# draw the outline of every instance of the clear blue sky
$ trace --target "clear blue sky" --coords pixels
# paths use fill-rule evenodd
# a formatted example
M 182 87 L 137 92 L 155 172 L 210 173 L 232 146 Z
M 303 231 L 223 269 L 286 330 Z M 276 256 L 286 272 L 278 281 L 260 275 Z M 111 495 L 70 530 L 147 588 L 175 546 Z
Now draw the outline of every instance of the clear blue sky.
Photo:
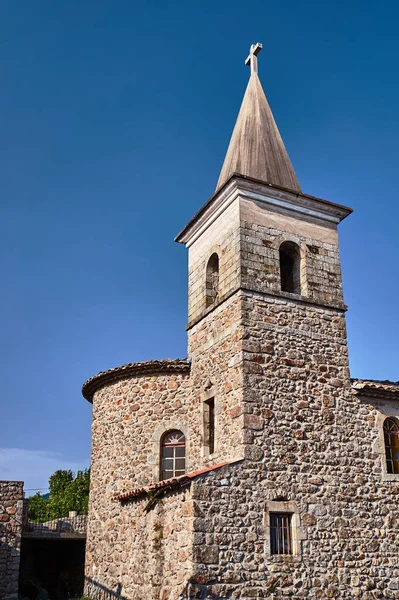
M 399 380 L 397 361 L 399 275 L 398 271 L 398 107 L 399 5 L 398 1 L 276 0 L 246 4 L 233 0 L 190 2 L 185 1 L 55 0 L 4 0 L 0 4 L 0 107 L 1 261 L 2 279 L 0 336 L 2 340 L 0 477 L 25 479 L 28 488 L 45 486 L 49 475 L 58 467 L 78 468 L 89 464 L 91 407 L 80 395 L 81 383 L 99 371 L 132 361 L 186 356 L 187 250 L 172 242 L 175 235 L 213 192 L 249 74 L 244 62 L 251 43 L 264 42 L 259 59 L 260 76 L 304 192 L 354 207 L 355 211 L 340 227 L 342 260 L 352 376 Z

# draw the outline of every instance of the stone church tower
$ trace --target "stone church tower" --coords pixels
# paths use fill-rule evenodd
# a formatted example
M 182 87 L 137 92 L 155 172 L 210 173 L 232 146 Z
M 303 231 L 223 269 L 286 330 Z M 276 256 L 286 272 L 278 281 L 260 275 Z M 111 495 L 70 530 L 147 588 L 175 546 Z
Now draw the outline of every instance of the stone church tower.
M 252 46 L 247 61 L 252 71 L 215 192 L 177 237 L 189 250 L 188 360 L 133 363 L 98 374 L 83 385 L 83 395 L 93 403 L 92 477 L 86 563 L 87 593 L 91 598 L 119 597 L 131 600 L 198 598 L 365 598 L 399 598 L 399 385 L 390 382 L 350 381 L 337 226 L 352 210 L 302 192 L 258 77 L 257 55 L 262 45 Z

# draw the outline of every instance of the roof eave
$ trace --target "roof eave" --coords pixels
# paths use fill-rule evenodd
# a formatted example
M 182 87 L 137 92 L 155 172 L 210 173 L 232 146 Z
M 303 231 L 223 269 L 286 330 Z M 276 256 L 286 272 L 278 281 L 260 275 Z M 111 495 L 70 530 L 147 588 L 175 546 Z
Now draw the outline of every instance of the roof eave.
M 107 385 L 136 376 L 137 377 L 149 375 L 182 374 L 189 374 L 191 366 L 189 359 L 168 359 L 166 360 L 160 360 L 132 363 L 130 363 L 101 372 L 87 380 L 82 387 L 82 394 L 85 399 L 92 403 L 95 392 Z
M 352 389 L 355 395 L 373 398 L 377 398 L 389 400 L 399 401 L 399 382 L 375 380 L 366 380 L 352 379 Z
M 312 203 L 322 209 L 326 215 L 329 213 L 335 215 L 336 223 L 340 222 L 353 212 L 353 209 L 327 200 L 273 184 L 237 173 L 234 173 L 224 184 L 221 188 L 217 190 L 192 218 L 184 228 L 179 233 L 175 238 L 176 242 L 185 244 L 189 240 L 196 225 L 217 200 L 221 201 L 234 191 L 240 191 L 248 190 L 251 185 L 257 187 L 260 192 L 265 192 L 268 190 L 278 193 L 290 195 L 292 199 L 298 199 L 302 200 L 306 203 Z M 294 202 L 291 207 L 295 207 Z

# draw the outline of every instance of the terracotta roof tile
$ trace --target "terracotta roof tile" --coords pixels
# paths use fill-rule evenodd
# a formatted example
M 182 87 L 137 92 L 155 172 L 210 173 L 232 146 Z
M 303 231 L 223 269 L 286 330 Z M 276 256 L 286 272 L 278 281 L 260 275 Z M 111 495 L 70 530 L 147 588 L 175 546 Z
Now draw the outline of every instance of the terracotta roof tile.
M 148 494 L 148 492 L 151 492 L 180 486 L 203 474 L 213 471 L 222 467 L 242 461 L 242 458 L 238 458 L 205 467 L 178 477 L 168 479 L 159 481 L 140 488 L 138 488 L 115 494 L 113 497 L 114 500 L 125 501 L 139 496 Z
M 373 380 L 351 379 L 353 392 L 358 395 L 361 394 L 376 397 L 381 397 L 391 399 L 399 399 L 399 382 L 394 382 L 386 380 Z

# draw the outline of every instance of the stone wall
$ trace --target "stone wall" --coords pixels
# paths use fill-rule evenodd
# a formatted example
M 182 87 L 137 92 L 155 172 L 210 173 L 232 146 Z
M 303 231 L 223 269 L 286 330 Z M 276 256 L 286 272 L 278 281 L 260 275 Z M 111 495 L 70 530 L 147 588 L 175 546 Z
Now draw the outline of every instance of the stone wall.
M 184 374 L 137 375 L 110 382 L 105 376 L 94 395 L 92 465 L 86 572 L 93 598 L 106 589 L 129 600 L 197 598 L 246 600 L 252 598 L 337 599 L 399 598 L 399 476 L 388 477 L 384 471 L 381 426 L 385 414 L 397 414 L 393 404 L 382 406 L 354 394 L 350 382 L 340 264 L 336 223 L 349 213 L 346 209 L 308 197 L 297 206 L 291 193 L 282 192 L 268 201 L 267 190 L 249 190 L 255 200 L 243 199 L 238 192 L 214 208 L 209 203 L 184 238 L 189 248 L 189 309 L 188 346 L 191 369 Z M 173 427 L 184 431 L 187 441 L 187 472 L 237 458 L 241 461 L 193 477 L 193 483 L 182 489 L 168 492 L 147 512 L 150 496 L 125 503 L 113 499 L 114 493 L 144 486 L 159 478 L 160 440 L 163 433 Z M 283 241 L 294 241 L 301 249 L 301 295 L 280 291 L 279 246 Z M 286 557 L 270 554 L 270 512 L 292 512 L 293 554 Z M 219 296 L 213 306 L 205 306 L 206 263 L 214 251 L 219 255 Z M 214 397 L 216 416 L 216 451 L 210 456 L 204 443 L 204 402 Z
M 299 246 L 301 253 L 301 281 L 302 295 L 321 304 L 343 305 L 343 297 L 338 240 L 336 225 L 323 223 L 307 218 L 300 218 L 273 212 L 270 207 L 266 209 L 251 201 L 240 199 L 240 214 L 241 286 L 255 291 L 281 294 L 279 254 L 279 246 L 285 241 L 292 241 Z
M 23 513 L 23 482 L 9 481 L 0 481 L 0 596 L 1 600 L 16 600 L 18 597 L 18 586 L 20 555 L 20 549 L 22 529 Z
M 212 254 L 216 252 L 219 258 L 219 302 L 239 287 L 240 275 L 240 260 L 239 245 L 240 241 L 239 230 L 239 205 L 237 201 L 229 206 L 223 213 L 223 219 L 217 219 L 207 228 L 206 232 L 197 239 L 189 248 L 188 317 L 189 323 L 193 323 L 206 312 L 205 292 L 207 263 Z
M 86 589 L 94 599 L 107 589 L 128 599 L 232 598 L 243 600 L 254 598 L 324 598 L 352 599 L 398 598 L 399 591 L 399 477 L 384 481 L 381 424 L 385 415 L 397 415 L 395 402 L 381 402 L 354 395 L 350 385 L 344 313 L 340 308 L 316 306 L 303 300 L 247 291 L 239 291 L 188 331 L 192 364 L 190 376 L 134 377 L 97 390 L 94 399 L 92 481 L 86 574 L 91 585 Z M 196 478 L 190 488 L 172 492 L 146 513 L 149 497 L 124 504 L 111 498 L 114 492 L 150 483 L 156 454 L 152 439 L 159 439 L 162 423 L 181 423 L 187 433 L 190 470 L 207 463 L 243 455 L 242 463 L 226 466 Z M 270 555 L 268 511 L 278 508 L 295 511 L 295 555 L 280 557 Z M 201 406 L 205 391 L 211 389 L 219 409 L 217 450 L 212 458 L 201 455 Z
M 97 599 L 120 597 L 132 600 L 169 600 L 185 593 L 192 569 L 192 509 L 190 499 L 190 487 L 174 490 L 154 504 L 147 510 L 150 500 L 149 496 L 124 503 L 108 500 L 106 506 L 93 500 L 86 551 L 86 585 L 85 592 L 90 598 Z M 93 512 L 97 513 L 94 519 Z
M 68 534 L 72 537 L 76 535 L 86 535 L 88 515 L 78 515 L 74 517 L 65 517 L 57 518 L 53 520 L 44 522 L 33 522 L 26 520 L 24 526 L 24 535 L 32 534 L 32 537 L 39 535 L 42 537 L 53 537 L 62 533 L 65 538 Z
M 204 319 L 189 330 L 189 355 L 192 362 L 190 379 L 191 393 L 191 404 L 197 416 L 192 422 L 192 436 L 197 428 L 202 435 L 203 427 L 202 413 L 204 401 L 209 397 L 213 397 L 215 402 L 216 421 L 215 434 L 215 451 L 212 456 L 200 455 L 196 467 L 210 462 L 214 464 L 230 459 L 242 456 L 243 450 L 242 442 L 243 412 L 242 406 L 243 382 L 242 371 L 243 355 L 242 351 L 243 341 L 243 330 L 240 317 L 242 308 L 240 294 L 237 293 L 217 307 Z
M 198 517 L 194 522 L 194 544 L 212 549 L 207 561 L 197 560 L 193 578 L 197 583 L 197 598 L 335 598 L 348 599 L 399 598 L 399 475 L 386 482 L 381 448 L 381 424 L 386 415 L 397 414 L 394 403 L 356 397 L 350 389 L 344 315 L 339 311 L 313 307 L 305 303 L 248 294 L 244 299 L 243 311 L 244 325 L 251 333 L 244 347 L 244 390 L 245 462 L 210 473 L 194 483 L 193 496 Z M 270 555 L 268 524 L 268 505 L 285 512 L 287 503 L 295 507 L 297 521 L 296 534 L 298 552 L 292 556 L 279 557 Z M 194 550 L 194 557 L 202 555 Z
M 92 598 L 103 597 L 103 593 L 115 594 L 118 589 L 125 598 L 159 598 L 160 582 L 166 580 L 165 586 L 173 588 L 179 584 L 187 558 L 181 554 L 181 565 L 174 551 L 178 538 L 182 551 L 188 542 L 188 535 L 181 510 L 181 497 L 169 498 L 164 503 L 157 505 L 147 514 L 144 509 L 150 498 L 124 505 L 113 499 L 114 494 L 146 485 L 159 480 L 160 470 L 160 443 L 163 433 L 170 429 L 179 429 L 185 432 L 188 451 L 187 469 L 193 467 L 200 454 L 200 447 L 198 427 L 193 428 L 189 426 L 194 409 L 190 404 L 191 392 L 189 377 L 183 374 L 170 374 L 135 376 L 101 388 L 94 394 L 93 403 L 91 477 L 85 572 L 87 581 L 87 592 Z
M 240 328 L 241 298 L 237 296 L 216 307 L 211 318 L 193 327 L 190 337 L 190 355 L 194 359 L 190 374 L 166 374 L 135 376 L 105 385 L 95 392 L 93 402 L 91 481 L 86 557 L 86 576 L 90 582 L 90 595 L 99 594 L 104 588 L 115 591 L 121 585 L 122 594 L 129 598 L 178 598 L 176 590 L 184 588 L 189 580 L 189 558 L 185 548 L 192 548 L 191 535 L 192 528 L 187 521 L 192 514 L 185 506 L 186 498 L 182 492 L 166 499 L 147 514 L 144 510 L 146 502 L 132 502 L 124 505 L 112 498 L 116 493 L 145 486 L 159 480 L 160 444 L 163 433 L 171 429 L 180 429 L 186 434 L 187 472 L 242 454 L 242 352 L 237 351 L 241 345 L 242 332 Z M 203 404 L 210 396 L 215 398 L 216 430 L 215 451 L 211 456 L 207 455 L 204 443 L 204 425 Z M 162 551 L 155 552 L 152 540 L 162 535 Z M 171 595 L 160 596 L 164 585 Z
M 302 295 L 318 303 L 343 307 L 343 295 L 337 229 L 335 223 L 325 222 L 307 215 L 289 215 L 238 196 L 223 213 L 223 217 L 215 220 L 189 245 L 189 294 L 188 321 L 191 326 L 208 312 L 205 297 L 206 265 L 211 255 L 215 252 L 219 255 L 219 292 L 218 303 L 241 287 L 261 292 L 281 294 L 279 255 L 279 247 L 283 241 L 292 241 L 300 248 L 301 258 L 301 281 Z

